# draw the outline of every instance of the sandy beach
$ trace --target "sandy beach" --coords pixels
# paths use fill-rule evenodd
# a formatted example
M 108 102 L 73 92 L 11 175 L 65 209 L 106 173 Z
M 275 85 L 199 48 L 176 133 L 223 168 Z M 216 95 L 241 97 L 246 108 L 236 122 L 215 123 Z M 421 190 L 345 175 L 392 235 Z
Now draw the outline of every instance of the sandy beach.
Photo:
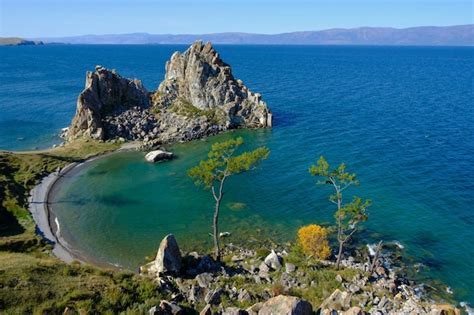
M 87 258 L 69 245 L 61 235 L 61 228 L 60 223 L 52 210 L 51 197 L 51 193 L 55 185 L 59 185 L 62 178 L 77 167 L 86 163 L 115 153 L 133 150 L 137 149 L 138 143 L 125 143 L 118 150 L 97 156 L 92 157 L 81 163 L 70 163 L 59 171 L 56 171 L 43 178 L 39 184 L 30 191 L 29 204 L 29 210 L 36 224 L 37 233 L 53 244 L 53 254 L 58 258 L 67 263 L 74 261 L 79 261 L 85 263 L 90 263 L 103 266 L 104 262 L 98 262 L 91 259 Z M 106 267 L 116 268 L 116 266 L 107 264 Z

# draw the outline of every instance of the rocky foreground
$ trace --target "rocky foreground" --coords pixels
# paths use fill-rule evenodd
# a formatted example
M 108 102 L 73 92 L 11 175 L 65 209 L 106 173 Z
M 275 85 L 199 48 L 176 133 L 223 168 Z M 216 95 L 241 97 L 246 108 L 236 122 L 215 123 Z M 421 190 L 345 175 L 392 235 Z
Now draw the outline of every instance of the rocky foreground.
M 176 52 L 166 64 L 166 75 L 156 91 L 149 93 L 140 80 L 123 78 L 116 71 L 97 66 L 94 72 L 87 72 L 85 88 L 78 97 L 76 113 L 69 128 L 63 136 L 69 141 L 80 138 L 87 138 L 99 140 L 137 140 L 152 144 L 160 144 L 197 139 L 229 129 L 272 127 L 272 115 L 260 94 L 251 92 L 242 82 L 233 77 L 231 67 L 223 61 L 210 43 L 196 42 L 183 53 Z
M 433 304 L 417 293 L 413 284 L 388 267 L 391 266 L 390 254 L 385 254 L 380 257 L 373 272 L 369 272 L 371 265 L 367 262 L 356 262 L 357 258 L 351 257 L 343 261 L 343 270 L 335 270 L 332 262 L 307 259 L 298 259 L 285 248 L 274 250 L 262 256 L 255 251 L 235 247 L 231 245 L 227 246 L 225 255 L 231 258 L 224 263 L 215 262 L 210 256 L 192 252 L 183 256 L 174 237 L 170 234 L 162 240 L 155 260 L 141 268 L 141 273 L 155 278 L 160 284 L 161 290 L 170 294 L 170 300 L 163 300 L 149 311 L 150 314 L 183 314 L 187 313 L 214 314 L 315 314 L 389 314 L 460 314 L 459 310 L 448 304 Z

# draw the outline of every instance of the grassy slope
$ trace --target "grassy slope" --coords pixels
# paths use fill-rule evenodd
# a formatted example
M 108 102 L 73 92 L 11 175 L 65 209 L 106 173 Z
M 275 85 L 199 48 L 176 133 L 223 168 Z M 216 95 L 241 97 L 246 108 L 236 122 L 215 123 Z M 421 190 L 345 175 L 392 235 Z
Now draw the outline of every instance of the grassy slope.
M 0 313 L 4 310 L 6 314 L 44 313 L 51 314 L 62 313 L 66 307 L 87 312 L 112 313 L 129 310 L 142 311 L 160 299 L 155 284 L 147 279 L 130 274 L 102 270 L 92 267 L 65 264 L 48 254 L 49 245 L 44 244 L 34 232 L 35 225 L 27 209 L 28 192 L 38 183 L 41 178 L 56 169 L 74 161 L 81 161 L 92 156 L 117 149 L 119 145 L 87 141 L 70 144 L 65 147 L 42 151 L 17 153 L 0 152 Z

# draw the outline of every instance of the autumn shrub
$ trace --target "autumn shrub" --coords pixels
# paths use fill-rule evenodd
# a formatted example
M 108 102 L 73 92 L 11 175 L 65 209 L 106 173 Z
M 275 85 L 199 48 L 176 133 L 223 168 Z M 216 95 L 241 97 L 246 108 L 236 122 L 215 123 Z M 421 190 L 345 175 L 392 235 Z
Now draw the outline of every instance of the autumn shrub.
M 298 242 L 301 247 L 306 255 L 309 255 L 319 259 L 326 259 L 330 254 L 330 248 L 328 244 L 327 236 L 328 232 L 325 228 L 315 224 L 311 224 L 306 226 L 301 227 L 298 231 Z

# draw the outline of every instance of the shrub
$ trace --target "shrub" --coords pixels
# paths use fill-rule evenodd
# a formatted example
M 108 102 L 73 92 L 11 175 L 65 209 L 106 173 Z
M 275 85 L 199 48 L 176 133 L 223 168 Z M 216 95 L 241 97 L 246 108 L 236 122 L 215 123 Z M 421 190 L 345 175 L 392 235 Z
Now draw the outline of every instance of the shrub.
M 306 226 L 301 227 L 298 231 L 298 242 L 301 247 L 306 255 L 310 255 L 316 258 L 321 259 L 326 259 L 330 254 L 330 248 L 328 244 L 327 237 L 328 232 L 325 228 L 315 224 L 311 224 Z

